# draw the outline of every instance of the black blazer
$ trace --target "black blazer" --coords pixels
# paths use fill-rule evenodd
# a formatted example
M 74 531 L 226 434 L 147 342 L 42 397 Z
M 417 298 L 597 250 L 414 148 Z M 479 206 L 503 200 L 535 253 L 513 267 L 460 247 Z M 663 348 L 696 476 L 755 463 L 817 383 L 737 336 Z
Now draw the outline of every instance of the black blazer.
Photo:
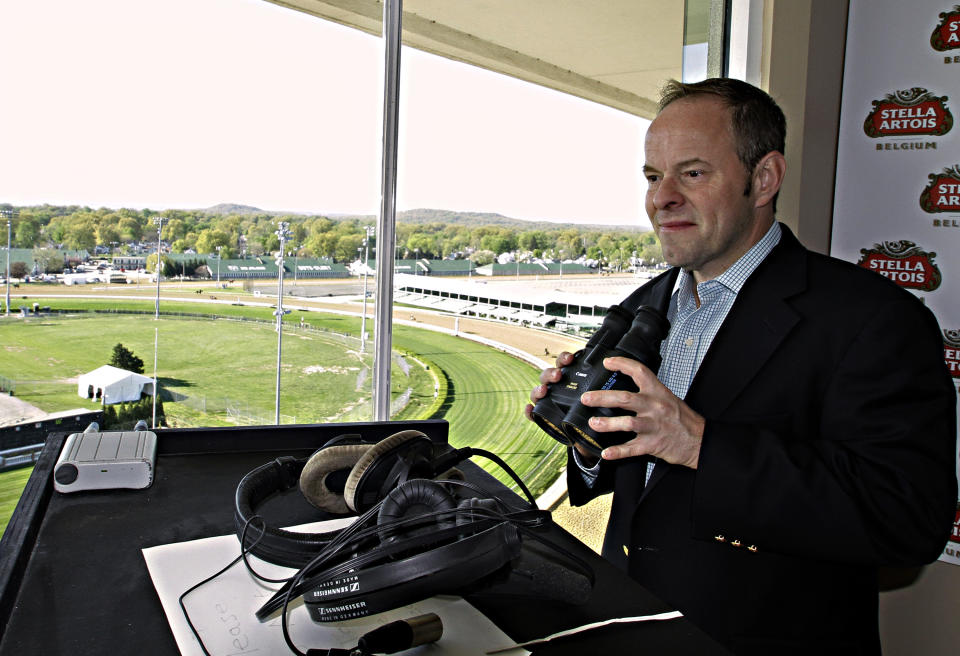
M 596 484 L 588 489 L 571 457 L 567 467 L 570 501 L 577 506 L 602 493 L 615 492 L 602 554 L 738 654 L 879 654 L 877 571 L 878 565 L 917 565 L 937 559 L 946 541 L 957 500 L 956 461 L 956 391 L 944 365 L 941 334 L 934 316 L 915 297 L 874 272 L 805 250 L 784 225 L 781 241 L 745 284 L 696 375 L 685 401 L 707 419 L 698 470 L 658 463 L 647 487 L 643 485 L 646 458 L 603 464 Z M 678 274 L 674 269 L 640 288 L 625 303 L 665 306 Z

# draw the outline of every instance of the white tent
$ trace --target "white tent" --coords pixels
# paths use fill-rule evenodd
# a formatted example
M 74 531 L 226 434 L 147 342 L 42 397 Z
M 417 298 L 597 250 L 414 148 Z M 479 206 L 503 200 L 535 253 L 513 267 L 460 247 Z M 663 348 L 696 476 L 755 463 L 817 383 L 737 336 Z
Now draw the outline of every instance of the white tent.
M 111 404 L 139 400 L 142 393 L 153 395 L 153 379 L 149 377 L 108 365 L 105 365 L 78 377 L 78 395 L 83 398 L 92 399 L 102 399 L 103 404 Z

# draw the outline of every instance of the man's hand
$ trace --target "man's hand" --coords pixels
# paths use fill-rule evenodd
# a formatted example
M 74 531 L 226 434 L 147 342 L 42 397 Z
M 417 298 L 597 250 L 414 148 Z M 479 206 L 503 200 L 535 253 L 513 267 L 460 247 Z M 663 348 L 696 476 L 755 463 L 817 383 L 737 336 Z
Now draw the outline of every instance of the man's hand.
M 531 403 L 526 405 L 525 410 L 525 414 L 528 419 L 532 421 L 532 412 L 535 404 L 547 395 L 547 385 L 559 382 L 561 375 L 561 368 L 573 363 L 574 358 L 573 354 L 563 351 L 558 356 L 556 362 L 556 367 L 548 368 L 542 371 L 540 377 L 540 384 L 531 391 L 530 395 Z M 580 453 L 581 461 L 587 466 L 593 466 L 598 460 L 595 456 L 591 454 L 578 444 L 573 446 Z
M 705 424 L 705 420 L 661 383 L 650 369 L 637 361 L 621 357 L 613 357 L 604 359 L 603 366 L 610 371 L 618 371 L 630 376 L 638 388 L 638 392 L 614 391 L 593 391 L 582 394 L 581 403 L 591 407 L 623 408 L 633 414 L 612 417 L 591 417 L 590 427 L 599 432 L 625 431 L 635 433 L 636 437 L 623 444 L 605 448 L 601 457 L 610 460 L 650 454 L 667 462 L 697 469 Z M 541 376 L 541 380 L 552 369 L 547 369 Z
M 525 406 L 525 414 L 528 419 L 532 421 L 532 412 L 534 405 L 547 395 L 547 385 L 558 382 L 561 377 L 561 368 L 572 363 L 574 358 L 573 354 L 563 351 L 557 356 L 556 363 L 556 367 L 548 368 L 542 371 L 539 379 L 541 384 L 531 390 L 530 397 L 532 403 Z

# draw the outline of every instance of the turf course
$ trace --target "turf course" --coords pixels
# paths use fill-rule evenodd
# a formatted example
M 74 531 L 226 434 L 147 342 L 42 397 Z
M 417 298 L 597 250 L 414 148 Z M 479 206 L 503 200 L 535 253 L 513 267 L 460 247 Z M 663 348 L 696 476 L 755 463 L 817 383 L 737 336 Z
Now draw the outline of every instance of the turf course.
M 436 363 L 448 378 L 447 400 L 437 417 L 446 418 L 450 425 L 450 442 L 456 446 L 472 446 L 487 449 L 504 458 L 536 495 L 552 483 L 566 459 L 565 449 L 522 416 L 531 387 L 535 384 L 537 373 L 531 366 L 505 354 L 474 342 L 405 326 L 395 326 L 394 344 L 414 352 Z M 482 458 L 476 461 L 483 465 Z

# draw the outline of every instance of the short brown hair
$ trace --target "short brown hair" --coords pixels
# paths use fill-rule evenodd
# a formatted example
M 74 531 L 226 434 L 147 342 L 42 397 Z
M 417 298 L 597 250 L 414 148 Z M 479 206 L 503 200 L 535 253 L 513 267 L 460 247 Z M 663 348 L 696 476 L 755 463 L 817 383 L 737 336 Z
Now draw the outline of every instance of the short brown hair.
M 713 96 L 719 98 L 731 111 L 731 123 L 738 156 L 749 174 L 766 154 L 772 151 L 783 153 L 785 149 L 786 119 L 781 109 L 769 95 L 760 89 L 743 81 L 730 78 L 710 78 L 700 82 L 686 83 L 670 80 L 661 91 L 659 112 L 676 100 L 699 96 Z

